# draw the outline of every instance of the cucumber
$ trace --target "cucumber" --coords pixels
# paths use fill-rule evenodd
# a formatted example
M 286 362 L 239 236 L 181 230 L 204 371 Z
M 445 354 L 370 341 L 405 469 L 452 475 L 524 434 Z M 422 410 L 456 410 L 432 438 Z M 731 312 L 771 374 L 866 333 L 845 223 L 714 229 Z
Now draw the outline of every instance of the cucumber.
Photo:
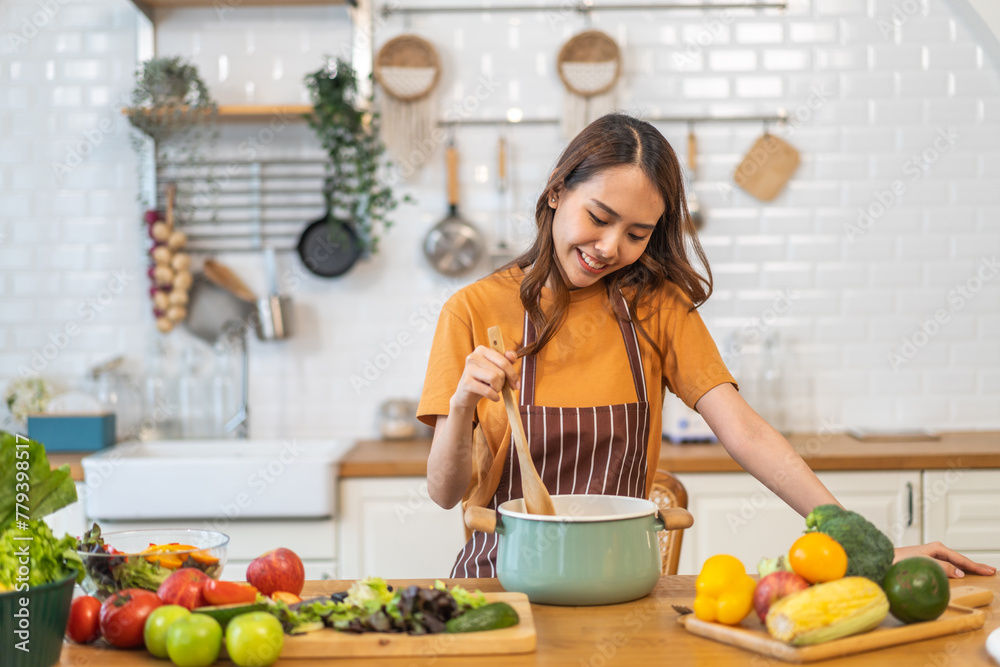
M 240 603 L 228 605 L 208 606 L 195 608 L 191 613 L 196 613 L 208 615 L 216 620 L 224 630 L 229 621 L 242 614 L 257 611 L 270 611 L 271 605 L 265 602 L 257 602 L 248 604 Z
M 509 604 L 502 602 L 497 602 L 485 605 L 446 622 L 446 632 L 453 633 L 485 631 L 505 628 L 518 624 L 519 620 L 517 613 Z

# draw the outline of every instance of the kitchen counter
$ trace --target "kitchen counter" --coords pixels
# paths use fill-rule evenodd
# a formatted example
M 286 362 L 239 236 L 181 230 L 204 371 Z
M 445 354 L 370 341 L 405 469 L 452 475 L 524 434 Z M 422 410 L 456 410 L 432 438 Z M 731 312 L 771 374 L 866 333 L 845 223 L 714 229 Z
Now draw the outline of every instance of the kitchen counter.
M 671 664 L 727 667 L 731 665 L 766 664 L 772 667 L 787 664 L 689 634 L 678 625 L 672 604 L 692 605 L 695 576 L 667 576 L 661 578 L 650 596 L 627 604 L 595 607 L 563 607 L 531 605 L 538 637 L 536 652 L 522 655 L 487 656 L 376 658 L 351 660 L 350 664 L 392 667 L 467 665 L 474 663 L 478 666 L 557 665 L 563 666 Z M 908 665 L 945 664 L 966 667 L 995 667 L 983 648 L 987 635 L 1000 624 L 1000 577 L 967 576 L 953 584 L 981 586 L 993 590 L 996 598 L 986 610 L 986 622 L 982 629 L 816 663 L 831 667 L 884 667 L 888 664 Z M 163 666 L 164 662 L 155 659 L 143 652 L 112 650 L 66 644 L 59 663 L 64 667 L 99 665 L 103 667 Z M 306 583 L 305 595 L 317 595 L 346 589 L 350 582 L 336 581 L 315 581 Z M 445 582 L 485 591 L 502 591 L 497 579 L 458 579 Z M 332 660 L 285 659 L 275 663 L 282 667 L 314 667 L 347 664 Z M 395 585 L 430 584 L 433 580 L 391 581 Z
M 788 439 L 814 470 L 896 470 L 1000 468 L 1000 432 L 947 432 L 937 441 L 861 442 L 846 434 L 792 434 Z M 340 461 L 340 478 L 369 477 L 426 476 L 426 460 L 430 450 L 430 439 L 400 441 L 362 440 Z M 729 472 L 743 470 L 719 444 L 697 444 L 675 445 L 665 441 L 661 450 L 660 468 L 679 473 Z M 76 481 L 84 480 L 80 460 L 90 453 L 51 453 L 48 458 L 55 467 L 67 462 Z

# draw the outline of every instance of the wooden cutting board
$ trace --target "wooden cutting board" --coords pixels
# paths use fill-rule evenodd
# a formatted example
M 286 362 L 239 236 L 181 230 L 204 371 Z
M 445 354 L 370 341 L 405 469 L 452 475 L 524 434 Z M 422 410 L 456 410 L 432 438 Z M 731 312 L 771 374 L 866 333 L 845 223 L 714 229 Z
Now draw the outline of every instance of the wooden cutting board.
M 690 633 L 790 663 L 805 663 L 834 658 L 981 628 L 985 621 L 985 612 L 972 608 L 990 605 L 993 599 L 993 591 L 971 586 L 952 587 L 951 602 L 943 615 L 934 621 L 904 625 L 889 615 L 876 630 L 813 646 L 794 647 L 770 637 L 763 624 L 753 611 L 739 626 L 729 626 L 699 620 L 691 614 L 680 615 L 678 622 Z
M 286 638 L 280 659 L 311 658 L 346 658 L 403 656 L 484 655 L 530 653 L 536 650 L 537 637 L 530 604 L 525 594 L 504 592 L 500 593 L 483 593 L 488 602 L 506 602 L 514 608 L 521 620 L 517 625 L 504 629 L 480 632 L 415 636 L 403 634 L 381 633 L 350 634 L 328 629 Z

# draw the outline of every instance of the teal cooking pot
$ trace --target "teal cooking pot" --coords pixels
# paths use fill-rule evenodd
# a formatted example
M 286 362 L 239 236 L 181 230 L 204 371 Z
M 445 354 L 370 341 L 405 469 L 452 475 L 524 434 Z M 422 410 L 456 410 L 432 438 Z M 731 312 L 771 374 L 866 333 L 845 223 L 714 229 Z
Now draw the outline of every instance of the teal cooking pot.
M 507 591 L 523 592 L 534 603 L 573 606 L 613 604 L 641 598 L 652 591 L 661 573 L 658 531 L 688 528 L 693 524 L 693 517 L 687 510 L 679 508 L 661 510 L 651 501 L 632 497 L 597 495 L 554 495 L 552 499 L 556 512 L 554 516 L 527 513 L 522 498 L 505 502 L 496 510 L 469 506 L 464 517 L 471 529 L 498 535 L 497 577 Z

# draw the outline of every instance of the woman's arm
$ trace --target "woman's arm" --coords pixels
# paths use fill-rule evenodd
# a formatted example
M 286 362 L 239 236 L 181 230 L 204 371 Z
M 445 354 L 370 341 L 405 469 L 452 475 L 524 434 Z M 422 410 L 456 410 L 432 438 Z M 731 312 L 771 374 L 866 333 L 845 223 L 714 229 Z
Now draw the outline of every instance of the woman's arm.
M 449 415 L 438 415 L 427 466 L 428 492 L 431 499 L 441 507 L 449 509 L 460 501 L 470 482 L 472 471 L 472 434 L 476 405 L 483 398 L 498 402 L 505 381 L 517 389 L 518 379 L 512 363 L 516 358 L 515 351 L 507 351 L 504 355 L 484 346 L 478 346 L 466 359 L 465 367 L 455 392 L 449 400 Z
M 804 517 L 817 505 L 831 503 L 840 505 L 786 439 L 754 411 L 728 382 L 713 388 L 698 401 L 696 407 L 728 452 L 738 463 Z M 920 555 L 936 558 L 950 578 L 963 577 L 965 572 L 989 576 L 996 573 L 996 568 L 975 562 L 938 542 L 921 545 L 895 548 L 895 560 Z

